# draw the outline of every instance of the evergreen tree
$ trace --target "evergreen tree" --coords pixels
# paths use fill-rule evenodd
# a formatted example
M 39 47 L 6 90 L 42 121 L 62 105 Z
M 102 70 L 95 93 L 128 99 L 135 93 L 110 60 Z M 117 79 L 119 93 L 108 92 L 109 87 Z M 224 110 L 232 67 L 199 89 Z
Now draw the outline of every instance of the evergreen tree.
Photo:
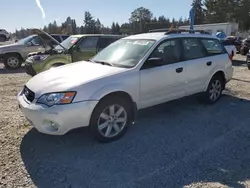
M 204 12 L 202 0 L 193 0 L 192 7 L 194 8 L 194 12 L 195 16 L 194 17 L 194 24 L 196 25 L 203 24 L 204 22 L 205 13 Z

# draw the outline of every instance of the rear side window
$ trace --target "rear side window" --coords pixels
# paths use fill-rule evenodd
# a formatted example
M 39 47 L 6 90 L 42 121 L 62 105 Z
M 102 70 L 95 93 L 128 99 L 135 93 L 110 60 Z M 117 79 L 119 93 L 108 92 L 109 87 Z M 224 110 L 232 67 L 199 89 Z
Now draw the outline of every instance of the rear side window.
M 207 55 L 206 51 L 203 46 L 199 39 L 195 38 L 185 38 L 187 39 L 182 39 L 183 51 L 183 56 L 184 60 L 191 60 L 206 57 Z
M 201 39 L 202 43 L 206 49 L 209 55 L 213 55 L 224 54 L 224 50 L 221 43 L 217 40 L 211 39 Z
M 119 39 L 117 38 L 105 37 L 102 37 L 100 38 L 99 39 L 98 45 L 99 47 L 100 48 L 102 49 L 106 47 L 117 40 Z
M 82 50 L 95 49 L 97 45 L 98 37 L 87 37 L 83 39 L 79 45 L 80 50 Z

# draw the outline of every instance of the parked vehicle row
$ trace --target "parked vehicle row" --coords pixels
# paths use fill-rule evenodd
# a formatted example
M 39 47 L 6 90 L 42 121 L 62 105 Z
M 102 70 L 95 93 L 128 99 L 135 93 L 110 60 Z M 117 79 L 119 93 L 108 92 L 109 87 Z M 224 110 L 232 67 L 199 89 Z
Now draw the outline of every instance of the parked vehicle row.
M 62 135 L 73 129 L 88 126 L 96 139 L 102 142 L 109 142 L 120 138 L 127 130 L 132 123 L 135 122 L 137 110 L 142 109 L 198 93 L 206 103 L 212 104 L 218 101 L 227 82 L 231 80 L 233 73 L 232 61 L 227 51 L 220 41 L 215 37 L 205 34 L 186 34 L 172 31 L 170 32 L 156 32 L 134 35 L 122 38 L 112 43 L 98 53 L 92 58 L 87 61 L 82 61 L 66 65 L 42 72 L 30 79 L 18 95 L 19 106 L 29 123 L 42 133 L 53 135 Z
M 66 35 L 51 34 L 52 38 L 48 43 L 46 38 L 46 40 L 42 40 L 38 35 L 34 34 L 16 42 L 16 43 L 8 45 L 0 46 L 0 60 L 4 62 L 5 67 L 11 69 L 18 69 L 27 58 L 30 53 L 37 52 L 42 52 L 49 49 L 50 48 L 54 47 L 58 42 L 61 42 L 70 36 Z
M 44 52 L 41 52 L 30 54 L 28 58 L 26 59 L 25 64 L 27 74 L 33 76 L 43 71 L 60 66 L 70 63 L 79 61 L 83 60 L 87 60 L 93 57 L 97 53 L 113 42 L 121 38 L 121 35 L 113 35 L 91 34 L 86 35 L 73 35 L 68 38 L 61 43 L 57 42 L 57 45 Z M 34 30 L 39 37 L 45 42 L 43 43 L 49 43 L 53 40 L 51 36 L 44 32 L 40 30 Z

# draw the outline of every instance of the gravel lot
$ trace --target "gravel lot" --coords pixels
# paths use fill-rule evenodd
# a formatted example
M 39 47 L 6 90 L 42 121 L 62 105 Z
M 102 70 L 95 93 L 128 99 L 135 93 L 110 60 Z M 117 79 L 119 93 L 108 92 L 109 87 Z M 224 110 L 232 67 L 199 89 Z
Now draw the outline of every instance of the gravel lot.
M 76 188 L 80 187 L 89 188 L 99 187 L 104 188 L 130 188 L 135 187 L 142 188 L 185 187 L 189 188 L 212 187 L 250 187 L 250 74 L 244 62 L 245 58 L 238 55 L 234 63 L 235 73 L 233 80 L 228 84 L 224 95 L 218 103 L 212 106 L 205 106 L 192 97 L 160 105 L 140 112 L 138 121 L 121 140 L 107 144 L 96 143 L 89 134 L 87 128 L 73 131 L 64 136 L 50 136 L 41 134 L 29 126 L 17 107 L 16 95 L 29 78 L 22 70 L 9 72 L 0 65 L 0 150 L 0 187 L 40 187 L 45 188 L 56 187 L 60 188 L 67 187 Z

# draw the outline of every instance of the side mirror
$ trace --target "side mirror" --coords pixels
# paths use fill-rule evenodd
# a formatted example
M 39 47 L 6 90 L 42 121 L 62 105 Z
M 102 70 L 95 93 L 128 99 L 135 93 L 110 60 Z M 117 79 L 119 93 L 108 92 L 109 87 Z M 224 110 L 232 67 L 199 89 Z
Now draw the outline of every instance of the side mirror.
M 151 57 L 153 58 L 149 58 L 147 61 L 150 65 L 155 66 L 159 66 L 164 65 L 164 62 L 162 58 L 158 57 Z

